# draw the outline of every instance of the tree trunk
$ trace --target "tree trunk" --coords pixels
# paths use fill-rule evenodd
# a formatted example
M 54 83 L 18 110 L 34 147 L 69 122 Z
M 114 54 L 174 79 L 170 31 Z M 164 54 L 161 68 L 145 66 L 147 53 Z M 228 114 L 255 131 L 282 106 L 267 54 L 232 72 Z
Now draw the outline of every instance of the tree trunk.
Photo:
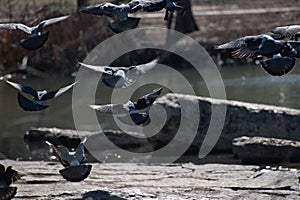
M 184 33 L 191 33 L 191 32 L 199 30 L 194 18 L 191 7 L 191 3 L 190 0 L 179 1 L 178 5 L 182 6 L 186 8 L 185 14 L 184 15 L 180 15 L 178 13 L 176 17 L 175 30 Z

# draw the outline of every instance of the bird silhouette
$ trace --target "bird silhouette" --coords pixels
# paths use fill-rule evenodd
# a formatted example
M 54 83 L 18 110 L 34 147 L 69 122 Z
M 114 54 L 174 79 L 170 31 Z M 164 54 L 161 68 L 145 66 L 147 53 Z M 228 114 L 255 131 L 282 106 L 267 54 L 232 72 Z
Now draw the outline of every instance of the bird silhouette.
M 20 179 L 20 174 L 10 166 L 5 169 L 4 165 L 0 164 L 0 199 L 3 200 L 9 200 L 13 198 L 16 195 L 17 191 L 17 187 L 11 187 L 10 185 L 14 182 Z
M 48 38 L 49 32 L 43 33 L 42 32 L 43 28 L 49 25 L 59 22 L 68 18 L 70 16 L 60 16 L 62 17 L 58 17 L 45 20 L 41 22 L 37 25 L 36 26 L 30 27 L 21 23 L 16 23 L 0 24 L 0 29 L 13 30 L 20 30 L 30 35 L 29 36 L 29 37 L 20 41 L 20 45 L 24 48 L 28 50 L 36 50 L 40 48 L 44 45 Z
M 135 102 L 129 101 L 123 104 L 118 104 L 96 105 L 90 105 L 91 108 L 97 111 L 104 113 L 119 115 L 123 115 L 118 117 L 119 120 L 126 124 L 131 125 L 146 125 L 150 123 L 150 118 L 148 112 L 144 113 L 140 113 L 139 110 L 150 108 L 150 107 L 159 96 L 162 92 L 162 88 L 158 88 L 147 94 L 143 96 L 136 101 Z
M 23 110 L 28 111 L 38 111 L 46 109 L 50 105 L 43 105 L 42 102 L 45 101 L 50 100 L 57 97 L 61 95 L 73 87 L 76 83 L 71 84 L 60 89 L 49 92 L 46 90 L 37 91 L 32 88 L 33 87 L 23 85 L 18 83 L 10 82 L 12 81 L 5 80 L 7 83 L 19 91 L 18 94 L 18 101 L 19 105 Z M 33 100 L 28 99 L 19 92 L 23 92 L 32 96 L 33 96 Z
M 84 138 L 80 143 L 75 150 L 76 151 L 71 151 L 66 147 L 62 145 L 55 146 L 51 143 L 47 141 L 46 142 L 52 149 L 55 155 L 58 159 L 60 162 L 65 168 L 59 171 L 62 176 L 67 180 L 73 182 L 78 182 L 83 180 L 89 176 L 92 166 L 90 165 L 86 165 L 86 157 L 84 149 L 84 144 L 88 138 Z
M 102 66 L 98 66 L 86 64 L 79 62 L 80 65 L 95 71 L 103 73 L 106 76 L 103 76 L 102 80 L 106 86 L 113 88 L 125 88 L 131 85 L 135 82 L 135 78 L 146 73 L 152 69 L 158 64 L 159 58 L 157 58 L 148 63 L 133 66 L 125 67 L 120 67 Z

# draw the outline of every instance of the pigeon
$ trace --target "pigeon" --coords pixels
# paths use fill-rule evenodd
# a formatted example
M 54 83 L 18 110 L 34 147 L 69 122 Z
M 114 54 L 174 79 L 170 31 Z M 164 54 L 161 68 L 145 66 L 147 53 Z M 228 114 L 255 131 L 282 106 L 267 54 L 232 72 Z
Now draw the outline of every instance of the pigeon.
M 29 38 L 20 41 L 20 45 L 24 48 L 28 50 L 36 50 L 40 48 L 44 45 L 48 38 L 49 32 L 43 33 L 42 34 L 42 29 L 47 26 L 61 21 L 66 19 L 70 16 L 68 14 L 67 16 L 63 16 L 50 19 L 42 21 L 38 25 L 31 27 L 25 25 L 21 23 L 16 23 L 0 24 L 0 29 L 12 30 L 16 30 L 17 29 L 29 34 Z
M 300 35 L 300 25 L 289 25 L 287 26 L 283 26 L 277 27 L 272 30 L 268 33 L 266 34 L 268 34 L 274 38 L 274 39 L 281 40 L 285 39 L 298 40 L 298 38 Z
M 124 4 L 118 5 L 111 3 L 101 3 L 103 4 L 99 4 L 86 7 L 80 9 L 80 12 L 88 14 L 104 16 L 107 16 L 113 19 L 113 22 L 109 24 L 109 27 L 113 32 L 118 33 L 128 30 L 133 29 L 137 27 L 140 21 L 140 18 L 134 17 L 130 17 L 127 15 L 131 13 L 131 9 L 129 4 Z
M 79 62 L 80 65 L 84 67 L 88 68 L 97 72 L 101 72 L 105 75 L 102 79 L 102 82 L 109 87 L 114 88 L 125 88 L 131 85 L 135 82 L 135 77 L 138 76 L 145 74 L 155 66 L 156 66 L 159 60 L 159 58 L 157 58 L 151 61 L 151 62 L 134 66 L 126 67 L 119 67 L 101 66 L 97 66 L 86 64 Z
M 23 110 L 28 111 L 38 111 L 46 109 L 50 105 L 46 105 L 42 104 L 42 101 L 45 101 L 50 100 L 59 96 L 67 91 L 73 87 L 76 83 L 76 82 L 57 90 L 49 92 L 47 90 L 37 91 L 33 89 L 33 88 L 29 86 L 25 86 L 18 83 L 10 82 L 12 81 L 5 80 L 8 84 L 12 86 L 18 90 L 18 100 L 19 105 Z M 20 92 L 23 92 L 32 96 L 33 96 L 33 100 L 30 100 L 23 96 Z
M 117 118 L 125 124 L 132 125 L 144 125 L 144 126 L 150 123 L 150 118 L 148 112 L 144 113 L 140 113 L 139 110 L 145 109 L 150 107 L 159 96 L 161 94 L 162 88 L 159 88 L 154 90 L 150 93 L 145 95 L 140 98 L 135 102 L 129 101 L 124 104 L 118 104 L 96 105 L 90 105 L 91 108 L 97 111 L 99 111 L 105 113 L 120 115 L 124 115 Z
M 159 11 L 163 9 L 166 9 L 164 20 L 167 21 L 169 17 L 169 14 L 175 12 L 175 11 L 179 14 L 183 15 L 186 9 L 183 7 L 175 4 L 176 1 L 168 0 L 132 0 L 132 1 L 127 4 L 130 5 L 132 12 L 135 12 L 139 10 L 146 12 L 154 12 Z M 176 0 L 179 1 L 181 0 Z
M 5 167 L 1 164 L 0 165 L 0 199 L 3 200 L 9 200 L 13 198 L 16 194 L 17 190 L 17 187 L 11 187 L 10 185 L 14 182 L 20 179 L 21 176 L 20 176 L 18 172 L 13 169 L 12 168 L 11 166 L 7 167 L 5 171 Z
M 264 35 L 250 36 L 246 36 L 227 43 L 217 46 L 216 49 L 221 50 L 225 49 L 230 50 L 232 50 L 232 56 L 238 58 L 252 58 L 260 55 L 263 56 L 271 57 L 276 54 L 280 53 L 290 47 L 288 44 L 283 41 L 279 41 L 272 38 L 271 36 L 263 34 Z
M 77 147 L 75 151 L 69 151 L 69 149 L 62 145 L 55 146 L 49 142 L 47 140 L 46 142 L 52 149 L 55 155 L 64 167 L 65 168 L 59 171 L 62 176 L 67 180 L 71 182 L 79 182 L 87 178 L 90 173 L 92 166 L 90 165 L 86 165 L 86 158 L 84 148 L 84 144 L 88 138 L 84 138 Z

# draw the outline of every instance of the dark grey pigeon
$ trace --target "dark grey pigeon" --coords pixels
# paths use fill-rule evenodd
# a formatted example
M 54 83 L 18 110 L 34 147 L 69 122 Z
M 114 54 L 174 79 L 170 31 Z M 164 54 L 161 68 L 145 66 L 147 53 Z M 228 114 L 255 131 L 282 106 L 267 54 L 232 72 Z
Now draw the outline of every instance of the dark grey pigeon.
M 19 173 L 13 169 L 12 168 L 11 166 L 7 167 L 6 171 L 5 168 L 1 163 L 0 165 L 0 200 L 9 200 L 13 198 L 16 194 L 17 190 L 17 187 L 13 187 L 9 186 L 14 182 L 17 181 L 20 177 Z
M 45 20 L 41 22 L 37 25 L 32 27 L 27 26 L 21 23 L 0 24 L 0 29 L 15 30 L 20 30 L 30 35 L 29 36 L 28 38 L 20 41 L 20 45 L 24 48 L 28 50 L 36 50 L 42 47 L 46 41 L 47 41 L 49 32 L 43 33 L 42 32 L 43 28 L 49 25 L 59 22 L 68 18 L 70 16 L 64 16 L 55 18 Z
M 260 55 L 263 56 L 271 57 L 285 50 L 287 47 L 286 43 L 283 41 L 279 41 L 272 38 L 271 36 L 267 35 L 259 35 L 255 36 L 246 36 L 227 43 L 218 46 L 215 48 L 221 50 L 225 49 L 231 51 L 233 56 L 239 58 L 252 58 Z
M 268 33 L 266 34 L 268 34 L 274 38 L 274 39 L 281 40 L 285 39 L 298 40 L 298 38 L 300 35 L 300 25 L 289 25 L 287 26 L 283 26 L 277 27 L 272 30 Z
M 150 118 L 148 112 L 144 113 L 140 113 L 139 110 L 145 109 L 150 107 L 159 96 L 161 94 L 162 88 L 154 89 L 152 93 L 147 94 L 140 98 L 135 102 L 129 101 L 127 103 L 123 104 L 118 104 L 96 105 L 90 105 L 91 108 L 97 111 L 99 111 L 105 113 L 120 115 L 124 115 L 117 118 L 125 124 L 132 125 L 146 125 L 150 123 Z
M 113 32 L 118 33 L 135 28 L 139 25 L 140 18 L 132 17 L 127 16 L 131 13 L 131 9 L 129 5 L 128 4 L 124 4 L 118 5 L 110 3 L 101 3 L 103 4 L 99 4 L 86 7 L 81 9 L 80 12 L 94 15 L 107 16 L 113 19 L 113 22 L 109 24 L 109 27 Z
M 135 12 L 140 10 L 146 12 L 154 12 L 159 11 L 163 9 L 166 9 L 164 20 L 168 21 L 169 14 L 175 12 L 175 10 L 178 14 L 182 14 L 184 13 L 186 9 L 184 7 L 180 6 L 175 3 L 177 1 L 167 0 L 133 0 L 129 2 L 128 5 L 130 5 L 132 12 Z
M 72 84 L 57 90 L 49 92 L 47 90 L 39 91 L 34 90 L 32 87 L 28 86 L 24 86 L 24 85 L 5 80 L 7 83 L 15 88 L 19 91 L 18 94 L 18 102 L 21 108 L 26 111 L 38 111 L 46 109 L 49 105 L 43 105 L 42 102 L 45 101 L 50 100 L 59 96 L 67 91 L 72 88 L 75 84 L 75 83 Z M 33 100 L 30 100 L 23 96 L 20 92 L 23 92 L 32 96 L 33 96 Z
M 125 88 L 131 85 L 135 82 L 135 77 L 139 76 L 146 73 L 150 70 L 155 66 L 156 66 L 160 58 L 156 58 L 156 59 L 148 63 L 143 64 L 134 66 L 124 67 L 118 67 L 102 66 L 98 66 L 81 63 L 79 62 L 80 65 L 84 67 L 88 68 L 97 72 L 101 72 L 105 75 L 102 79 L 102 80 L 106 86 L 113 88 Z
M 47 140 L 46 142 L 52 149 L 55 155 L 61 163 L 65 168 L 59 171 L 62 176 L 67 180 L 71 182 L 79 182 L 87 178 L 90 173 L 92 166 L 90 165 L 86 165 L 86 158 L 84 148 L 84 142 L 85 144 L 87 138 L 84 138 L 84 140 L 80 142 L 75 151 L 70 151 L 69 149 L 62 145 L 55 146 L 49 142 Z
M 285 57 L 284 57 L 279 54 L 278 54 L 261 62 L 261 65 L 264 70 L 271 75 L 276 76 L 280 76 L 284 75 L 288 73 L 292 70 L 295 65 L 296 60 L 295 58 Z

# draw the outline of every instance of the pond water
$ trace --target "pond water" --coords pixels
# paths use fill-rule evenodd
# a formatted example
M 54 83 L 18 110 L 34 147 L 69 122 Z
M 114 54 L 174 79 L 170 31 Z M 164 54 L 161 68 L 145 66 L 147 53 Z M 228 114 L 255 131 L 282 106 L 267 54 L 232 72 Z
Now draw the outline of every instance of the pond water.
M 17 91 L 3 81 L 0 84 L 0 121 L 0 152 L 12 159 L 31 159 L 31 155 L 23 139 L 25 132 L 31 127 L 53 127 L 75 129 L 72 113 L 72 95 L 71 91 L 51 101 L 51 106 L 45 110 L 40 112 L 25 112 L 18 106 L 17 99 Z M 226 88 L 227 99 L 234 100 L 238 100 L 247 102 L 268 104 L 300 109 L 300 94 L 299 90 L 300 82 L 300 66 L 296 66 L 293 72 L 287 75 L 280 77 L 273 77 L 266 74 L 258 65 L 244 65 L 242 66 L 237 65 L 225 67 L 220 69 Z M 36 89 L 45 89 L 54 90 L 68 84 L 73 82 L 75 78 L 53 79 L 28 78 L 23 80 L 13 79 L 12 81 L 18 82 L 31 86 Z M 209 96 L 203 80 L 195 77 L 194 72 L 189 72 L 189 70 L 185 70 L 181 72 L 189 77 L 197 95 L 204 96 Z M 98 89 L 99 95 L 107 98 L 102 99 L 97 103 L 108 103 L 110 90 L 99 83 Z M 152 73 L 156 76 L 169 77 L 165 82 L 172 82 L 172 74 L 165 75 Z M 139 90 L 133 95 L 137 97 L 143 95 L 143 91 Z M 109 121 L 104 124 L 104 128 L 111 128 Z

